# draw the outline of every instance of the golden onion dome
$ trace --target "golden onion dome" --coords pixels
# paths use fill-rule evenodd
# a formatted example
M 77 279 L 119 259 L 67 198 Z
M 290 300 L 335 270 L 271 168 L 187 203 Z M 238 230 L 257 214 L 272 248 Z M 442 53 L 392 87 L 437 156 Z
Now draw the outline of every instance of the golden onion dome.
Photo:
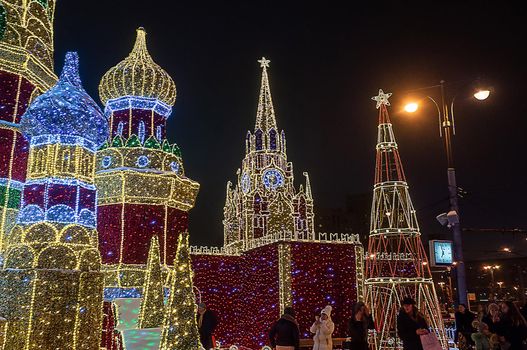
M 126 96 L 136 96 L 157 99 L 171 106 L 174 105 L 176 97 L 176 88 L 175 83 L 165 70 L 155 63 L 148 52 L 146 45 L 146 31 L 141 27 L 137 29 L 137 35 L 134 47 L 129 56 L 105 73 L 99 85 L 99 92 L 101 100 L 104 105 L 110 100 Z

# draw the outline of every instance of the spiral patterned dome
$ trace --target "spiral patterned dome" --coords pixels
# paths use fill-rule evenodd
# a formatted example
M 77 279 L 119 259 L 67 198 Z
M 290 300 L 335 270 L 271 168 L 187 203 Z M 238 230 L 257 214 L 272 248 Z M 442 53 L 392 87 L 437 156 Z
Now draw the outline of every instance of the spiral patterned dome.
M 21 130 L 23 134 L 31 138 L 46 135 L 60 135 L 81 137 L 90 141 L 99 146 L 105 142 L 108 136 L 108 123 L 101 110 L 94 100 L 83 89 L 78 70 L 79 64 L 78 54 L 74 52 L 67 52 L 64 65 L 60 78 L 54 86 L 34 100 L 21 118 Z
M 110 100 L 126 96 L 134 96 L 150 98 L 159 100 L 170 106 L 174 105 L 176 97 L 176 88 L 175 83 L 165 70 L 155 63 L 147 50 L 146 43 L 146 32 L 142 27 L 137 29 L 137 38 L 133 49 L 128 57 L 109 70 L 103 77 L 99 86 L 99 92 L 101 100 L 104 105 Z

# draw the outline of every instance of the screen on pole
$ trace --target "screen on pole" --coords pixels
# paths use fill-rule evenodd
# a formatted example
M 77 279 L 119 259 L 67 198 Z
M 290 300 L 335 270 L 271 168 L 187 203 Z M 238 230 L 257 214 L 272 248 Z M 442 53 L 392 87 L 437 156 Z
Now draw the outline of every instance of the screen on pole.
M 431 266 L 448 266 L 452 265 L 453 261 L 453 245 L 452 241 L 440 240 L 430 240 L 430 248 Z

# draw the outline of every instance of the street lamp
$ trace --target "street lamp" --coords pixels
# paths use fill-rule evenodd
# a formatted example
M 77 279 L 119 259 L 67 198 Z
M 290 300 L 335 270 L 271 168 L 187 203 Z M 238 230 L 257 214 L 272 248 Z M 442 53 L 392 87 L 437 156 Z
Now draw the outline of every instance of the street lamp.
M 467 292 L 465 266 L 463 256 L 460 214 L 458 203 L 458 190 L 454 165 L 451 139 L 455 132 L 454 104 L 457 94 L 448 101 L 445 92 L 445 81 L 441 80 L 439 85 L 422 88 L 414 91 L 421 91 L 440 88 L 440 97 L 437 101 L 432 97 L 427 95 L 426 98 L 433 102 L 437 108 L 439 125 L 440 136 L 445 139 L 445 148 L 447 160 L 447 171 L 450 211 L 446 214 L 448 227 L 452 229 L 455 260 L 459 263 L 456 269 L 458 299 L 459 303 L 467 304 Z M 473 96 L 478 100 L 484 100 L 490 96 L 490 90 L 480 87 L 473 90 Z M 410 113 L 417 111 L 419 106 L 418 102 L 412 102 L 405 105 L 404 110 Z
M 487 265 L 483 266 L 484 271 L 485 270 L 490 271 L 491 279 L 491 291 L 494 297 L 495 294 L 494 291 L 495 287 L 494 270 L 497 270 L 501 267 L 498 265 Z

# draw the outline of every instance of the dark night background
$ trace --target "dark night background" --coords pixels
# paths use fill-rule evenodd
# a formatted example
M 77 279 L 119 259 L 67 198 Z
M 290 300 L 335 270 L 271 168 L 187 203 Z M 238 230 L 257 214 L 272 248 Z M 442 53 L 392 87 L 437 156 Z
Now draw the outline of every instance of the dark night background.
M 401 112 L 401 100 L 407 90 L 435 84 L 442 79 L 452 83 L 482 77 L 492 84 L 493 94 L 482 104 L 463 96 L 470 96 L 468 89 L 462 92 L 456 106 L 457 135 L 454 140 L 454 153 L 459 185 L 469 193 L 461 202 L 463 226 L 473 228 L 527 228 L 525 216 L 527 188 L 525 170 L 525 56 L 520 53 L 527 38 L 523 25 L 527 17 L 524 10 L 502 2 L 423 2 L 404 5 L 393 2 L 348 3 L 344 5 L 328 2 L 309 5 L 305 2 L 239 1 L 217 2 L 111 0 L 104 1 L 58 1 L 55 20 L 56 68 L 60 69 L 65 50 L 78 50 L 81 58 L 81 74 L 87 91 L 99 101 L 97 89 L 101 75 L 131 52 L 137 27 L 145 26 L 149 51 L 156 62 L 172 76 L 178 88 L 177 100 L 168 124 L 170 140 L 178 143 L 182 149 L 187 176 L 202 184 L 195 207 L 190 213 L 191 244 L 220 246 L 223 241 L 222 221 L 226 182 L 233 179 L 244 155 L 245 132 L 254 127 L 261 71 L 256 60 L 263 56 L 270 58 L 270 81 L 279 128 L 286 130 L 289 159 L 293 162 L 298 186 L 303 179 L 301 171 L 309 171 L 315 200 L 315 211 L 321 213 L 346 206 L 346 198 L 367 198 L 367 205 L 354 210 L 368 212 L 373 180 L 377 121 L 377 111 L 371 98 L 380 88 L 393 93 L 391 116 L 423 234 L 448 234 L 435 220 L 436 215 L 447 210 L 446 160 L 442 142 L 438 135 L 436 113 L 430 104 L 411 117 Z M 466 232 L 465 251 L 480 251 L 479 232 Z M 509 243 L 510 235 L 495 234 L 484 238 L 492 249 Z M 527 244 L 524 233 L 517 245 L 513 249 L 525 252 Z

